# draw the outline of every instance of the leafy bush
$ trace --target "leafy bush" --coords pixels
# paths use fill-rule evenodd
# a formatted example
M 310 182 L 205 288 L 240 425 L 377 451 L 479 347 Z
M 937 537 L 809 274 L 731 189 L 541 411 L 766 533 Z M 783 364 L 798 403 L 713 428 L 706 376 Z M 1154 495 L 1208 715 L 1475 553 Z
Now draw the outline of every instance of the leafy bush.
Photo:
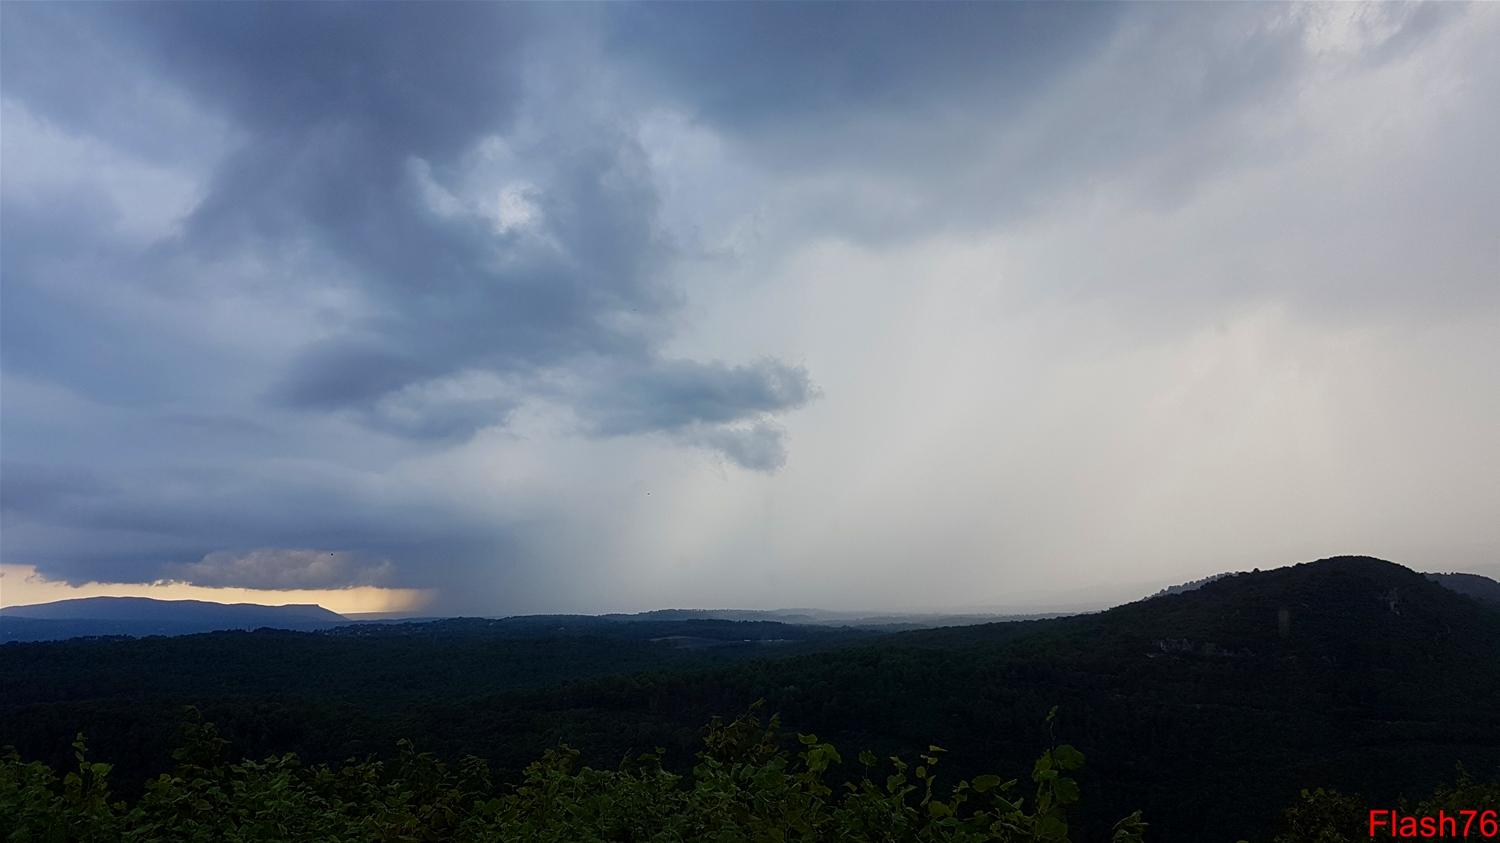
M 844 761 L 834 746 L 801 734 L 795 753 L 781 748 L 778 719 L 763 726 L 753 711 L 731 723 L 712 722 L 690 777 L 665 771 L 656 752 L 640 755 L 609 771 L 578 766 L 578 753 L 564 747 L 545 753 L 513 788 L 496 785 L 485 762 L 471 757 L 452 767 L 402 741 L 394 760 L 306 766 L 291 754 L 228 765 L 221 759 L 226 745 L 213 726 L 193 716 L 185 725 L 174 772 L 156 777 L 133 805 L 110 799 L 109 765 L 88 760 L 82 736 L 75 741 L 76 769 L 60 777 L 41 762 L 23 762 L 14 751 L 0 761 L 0 837 L 10 841 L 421 841 L 755 841 L 759 843 L 790 841 L 1069 841 L 1068 810 L 1081 796 L 1071 773 L 1083 764 L 1082 752 L 1056 743 L 1038 758 L 1030 776 L 1034 794 L 1023 798 L 1019 781 L 988 774 L 942 786 L 937 772 L 944 750 L 934 746 L 911 762 L 894 757 L 881 761 L 866 751 L 857 758 L 863 774 L 835 788 L 829 771 Z M 1144 840 L 1139 811 L 1116 824 L 1112 839 L 1118 843 Z
M 1358 843 L 1372 839 L 1393 839 L 1401 837 L 1387 825 L 1372 831 L 1369 824 L 1371 803 L 1356 795 L 1344 794 L 1332 789 L 1301 790 L 1300 798 L 1283 813 L 1280 824 L 1281 830 L 1272 843 Z M 1462 817 L 1464 812 L 1500 810 L 1500 781 L 1478 782 L 1460 765 L 1454 784 L 1439 786 L 1429 798 L 1419 801 L 1403 800 L 1395 807 L 1400 815 L 1410 817 L 1436 817 L 1441 812 L 1453 817 Z M 1476 839 L 1486 833 L 1475 827 Z

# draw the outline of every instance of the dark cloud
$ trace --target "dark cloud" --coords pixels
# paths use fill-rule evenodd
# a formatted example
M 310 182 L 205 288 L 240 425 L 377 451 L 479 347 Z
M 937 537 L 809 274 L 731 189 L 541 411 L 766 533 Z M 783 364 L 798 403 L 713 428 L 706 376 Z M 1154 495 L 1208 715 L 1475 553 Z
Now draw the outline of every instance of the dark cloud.
M 775 471 L 786 462 L 785 432 L 769 421 L 776 415 L 803 407 L 818 395 L 805 370 L 769 358 L 744 366 L 678 360 L 662 361 L 631 371 L 616 371 L 605 386 L 590 393 L 579 409 L 591 433 L 608 437 L 661 431 L 672 434 L 679 441 L 717 451 L 742 468 L 759 471 Z
M 592 436 L 668 433 L 678 442 L 719 451 L 747 469 L 771 471 L 785 462 L 784 442 L 768 420 L 807 401 L 807 374 L 770 360 L 739 367 L 662 358 L 682 296 L 668 279 L 675 249 L 656 221 L 659 203 L 652 172 L 627 122 L 582 102 L 531 99 L 525 81 L 539 26 L 528 8 L 512 6 L 10 6 L 6 8 L 3 94 L 42 122 L 150 168 L 194 161 L 203 182 L 181 224 L 145 244 L 119 231 L 147 195 L 104 188 L 107 169 L 66 176 L 67 190 L 5 191 L 5 370 L 70 390 L 77 400 L 134 409 L 116 421 L 115 449 L 88 447 L 98 462 L 85 471 L 55 443 L 88 435 L 76 418 L 62 428 L 9 412 L 6 459 L 27 454 L 53 463 L 11 462 L 4 474 L 5 561 L 33 563 L 52 578 L 115 580 L 187 578 L 205 585 L 303 583 L 296 551 L 234 555 L 233 548 L 317 548 L 400 563 L 392 585 L 432 584 L 474 564 L 504 564 L 505 526 L 458 523 L 434 503 L 363 488 L 366 478 L 327 460 L 380 460 L 316 420 L 324 418 L 414 443 L 451 444 L 507 422 L 532 397 L 566 401 Z M 228 299 L 252 303 L 240 318 L 217 316 L 228 336 L 191 321 Z M 6 170 L 41 166 L 39 150 L 7 143 Z M 489 201 L 510 187 L 522 207 L 508 220 Z M 356 572 L 319 568 L 321 586 Z M 277 472 L 235 459 L 280 459 Z M 499 166 L 485 150 L 496 143 L 505 148 Z M 192 134 L 217 153 L 193 150 Z
M 367 404 L 436 372 L 399 351 L 381 348 L 371 343 L 362 345 L 357 339 L 321 343 L 310 346 L 302 352 L 296 366 L 276 388 L 272 396 L 277 402 L 288 406 L 312 409 L 333 409 Z
M 683 441 L 705 447 L 722 454 L 731 461 L 747 469 L 771 472 L 782 467 L 788 458 L 784 431 L 772 423 L 763 421 L 745 427 L 711 426 L 690 425 L 680 432 L 679 436 Z
M 87 500 L 107 490 L 102 479 L 92 472 L 79 467 L 37 464 L 7 461 L 0 468 L 5 483 L 0 483 L 0 509 L 8 513 L 25 513 L 63 510 L 79 502 Z
M 208 554 L 198 561 L 169 567 L 172 579 L 199 586 L 214 587 L 226 586 L 265 589 L 311 589 L 385 585 L 390 579 L 395 569 L 390 561 L 361 559 L 347 552 L 312 549 L 261 548 L 241 553 L 219 551 Z
M 608 46 L 614 54 L 638 62 L 659 87 L 691 104 L 702 116 L 743 133 L 791 140 L 794 148 L 782 150 L 789 160 L 808 150 L 803 144 L 842 144 L 840 128 L 857 120 L 857 115 L 880 114 L 885 125 L 949 118 L 955 110 L 1003 111 L 1045 95 L 1049 82 L 1108 41 L 1123 11 L 1110 4 L 956 4 L 941 6 L 895 3 L 874 5 L 854 15 L 834 5 L 732 4 L 676 8 L 667 6 L 611 7 Z M 803 130 L 808 122 L 834 131 L 832 138 Z M 889 139 L 867 137 L 865 143 L 889 149 L 898 145 Z M 850 154 L 861 155 L 861 148 L 845 147 Z
M 663 92 L 696 121 L 704 121 L 795 187 L 782 215 L 794 237 L 818 230 L 877 244 L 945 231 L 971 231 L 1026 219 L 1109 183 L 1125 181 L 1161 205 L 1177 205 L 1208 180 L 1282 156 L 1286 146 L 1267 142 L 1261 107 L 1296 92 L 1310 59 L 1307 23 L 1294 8 L 1259 5 L 1046 4 L 1010 3 L 928 5 L 890 2 L 849 14 L 839 7 L 786 4 L 613 8 L 610 48 L 655 92 Z M 1394 28 L 1368 61 L 1387 62 L 1464 16 L 1459 4 L 1388 6 L 1381 22 Z
M 363 142 L 442 157 L 460 151 L 475 135 L 500 125 L 517 105 L 526 22 L 524 6 L 410 7 L 398 3 L 358 11 L 332 6 L 241 6 L 218 8 L 181 3 L 128 8 L 98 2 L 59 7 L 23 5 L 7 9 L 4 65 L 7 94 L 24 97 L 33 109 L 67 127 L 123 142 L 130 148 L 191 148 L 192 138 L 162 137 L 141 116 L 157 117 L 184 92 L 202 108 L 230 119 L 257 142 L 281 132 L 299 133 L 319 124 L 342 123 L 370 135 Z
M 303 346 L 265 395 L 273 404 L 310 411 L 342 411 L 380 431 L 422 439 L 459 439 L 482 427 L 503 424 L 536 371 L 568 366 L 578 355 L 609 355 L 649 371 L 679 297 L 664 281 L 672 251 L 654 223 L 656 201 L 650 172 L 633 140 L 607 122 L 587 126 L 593 134 L 547 135 L 522 151 L 521 169 L 535 200 L 535 223 L 520 231 L 497 231 L 495 221 L 472 209 L 444 213 L 424 193 L 465 177 L 465 158 L 486 137 L 503 135 L 524 105 L 520 77 L 525 12 L 503 7 L 382 7 L 364 12 L 338 7 L 161 7 L 61 13 L 119 52 L 157 62 L 160 84 L 187 91 L 203 108 L 223 113 L 246 136 L 221 163 L 179 237 L 154 254 L 211 275 L 220 264 L 282 250 L 307 254 L 302 267 L 353 277 L 360 312 L 344 314 L 326 337 Z M 43 59 L 28 50 L 17 61 L 16 93 L 43 113 L 73 113 L 46 84 Z M 446 385 L 476 371 L 512 381 L 507 397 L 441 397 Z M 736 410 L 721 404 L 719 422 L 777 409 L 756 404 Z M 60 38 L 69 29 L 50 19 L 35 24 Z M 308 279 L 289 277 L 263 283 L 299 285 Z M 662 416 L 664 428 L 695 421 Z M 181 283 L 214 287 L 212 276 Z M 33 274 L 22 271 L 15 282 L 26 285 Z M 37 355 L 55 362 L 57 348 Z M 24 365 L 32 349 L 16 348 Z
M 343 583 L 428 586 L 474 575 L 473 564 L 506 559 L 505 524 L 480 523 L 410 489 L 390 489 L 365 473 L 285 465 L 261 471 L 235 465 L 187 467 L 113 468 L 107 471 L 6 462 L 1 468 L 6 561 L 35 564 L 44 576 L 76 582 L 182 580 L 197 584 L 271 588 L 336 586 L 332 577 L 313 582 L 311 573 L 297 574 L 296 564 L 306 556 L 265 550 L 247 557 L 269 535 L 292 548 L 323 548 L 320 553 L 334 552 L 343 570 L 360 578 Z M 298 585 L 270 585 L 277 576 L 300 579 Z
M 804 406 L 815 394 L 806 370 L 768 359 L 744 366 L 732 366 L 721 363 L 706 364 L 683 360 L 664 361 L 636 371 L 619 374 L 607 387 L 592 393 L 584 410 L 596 433 L 612 436 L 733 422 L 749 414 L 772 414 Z

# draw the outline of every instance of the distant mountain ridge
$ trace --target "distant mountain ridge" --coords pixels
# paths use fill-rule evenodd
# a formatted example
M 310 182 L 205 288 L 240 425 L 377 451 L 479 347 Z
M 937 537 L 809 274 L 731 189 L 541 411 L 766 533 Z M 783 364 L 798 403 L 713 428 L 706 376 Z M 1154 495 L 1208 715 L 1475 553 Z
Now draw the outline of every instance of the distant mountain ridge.
M 266 618 L 324 622 L 345 622 L 345 617 L 315 604 L 295 604 L 273 605 L 246 603 L 229 604 L 195 600 L 167 600 L 139 597 L 89 597 L 10 607 L 0 610 L 0 615 L 44 619 L 147 620 L 171 620 L 182 621 L 227 618 Z
M 0 609 L 0 641 L 30 641 L 105 635 L 177 635 L 221 630 L 271 628 L 294 630 L 324 629 L 348 623 L 343 616 L 315 604 L 293 604 L 274 606 L 246 603 L 226 604 L 194 600 L 163 600 L 139 597 L 89 597 L 10 607 Z
M 615 624 L 632 627 L 628 634 L 619 629 L 607 634 L 639 637 L 654 625 L 695 621 L 848 628 L 887 633 L 939 628 L 955 628 L 1065 617 L 1067 613 L 906 613 L 838 611 L 809 608 L 766 610 L 673 608 L 626 614 L 582 615 L 529 615 L 487 619 L 388 617 L 371 614 L 343 616 L 315 604 L 264 605 L 248 603 L 226 604 L 193 600 L 163 600 L 139 597 L 89 597 L 0 609 L 0 641 L 44 641 L 89 636 L 122 636 L 176 635 L 225 630 L 269 628 L 303 631 L 327 630 L 348 625 L 401 625 L 434 624 L 424 631 L 413 625 L 409 634 L 453 634 L 465 630 L 477 634 L 528 637 L 546 634 L 599 634 Z M 1452 572 L 1417 575 L 1489 607 L 1500 608 L 1500 582 L 1478 574 Z M 1148 599 L 1187 594 L 1229 580 L 1260 575 L 1256 572 L 1224 572 L 1162 589 Z M 1346 567 L 1360 556 L 1320 560 L 1320 567 Z M 1381 562 L 1375 569 L 1388 572 L 1393 563 Z
M 1500 581 L 1479 574 L 1456 572 L 1422 574 L 1428 579 L 1453 591 L 1484 603 L 1500 606 Z M 1152 595 L 1154 597 L 1191 592 L 1224 578 L 1243 574 L 1246 572 L 1223 572 L 1164 588 Z M 1336 559 L 1350 559 L 1367 557 L 1336 557 Z
M 1470 597 L 1481 602 L 1500 607 L 1500 582 L 1485 576 L 1469 573 L 1449 572 L 1451 573 L 1427 573 L 1427 578 L 1451 590 Z
M 1234 575 L 1231 571 L 1216 574 L 1163 588 L 1151 596 L 1156 597 L 1172 594 L 1177 594 L 1195 590 L 1222 578 Z
M 1500 619 L 1433 577 L 1390 562 L 1369 557 L 1343 556 L 1303 563 L 1283 568 L 1224 576 L 1191 591 L 1155 597 L 1116 608 L 1095 617 L 1121 631 L 1137 629 L 1281 656 L 1314 654 L 1347 665 L 1356 654 L 1360 663 L 1402 666 L 1403 656 L 1413 661 L 1405 667 L 1415 671 L 1441 649 L 1456 658 L 1468 655 L 1500 656 Z
M 976 625 L 1010 621 L 1053 618 L 1067 614 L 1060 612 L 955 612 L 951 613 L 935 612 L 846 611 L 811 608 L 798 608 L 763 610 L 741 609 L 703 609 L 669 608 L 627 614 L 621 613 L 601 615 L 600 618 L 631 622 L 652 621 L 716 620 L 735 621 L 763 621 L 799 625 L 853 627 L 891 632 L 939 627 Z

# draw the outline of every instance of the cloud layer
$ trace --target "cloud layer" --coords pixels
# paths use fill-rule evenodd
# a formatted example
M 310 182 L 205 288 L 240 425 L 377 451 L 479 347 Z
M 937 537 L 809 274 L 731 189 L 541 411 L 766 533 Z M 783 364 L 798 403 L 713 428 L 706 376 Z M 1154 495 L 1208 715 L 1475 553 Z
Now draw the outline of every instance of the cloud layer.
M 389 560 L 363 561 L 346 552 L 299 549 L 261 548 L 241 555 L 221 551 L 208 554 L 199 561 L 177 566 L 175 579 L 207 587 L 242 587 L 260 589 L 308 589 L 379 585 L 388 581 L 395 570 Z
M 1500 503 L 1495 375 L 1485 366 L 1500 317 L 1500 173 L 1486 142 L 1499 131 L 1498 14 L 1483 5 L 1169 6 L 909 5 L 447 6 L 9 4 L 4 10 L 0 348 L 3 352 L 3 560 L 59 580 L 292 589 L 386 586 L 436 589 L 439 610 L 621 609 L 665 604 L 998 605 L 1017 593 L 1174 578 L 1340 550 L 1417 555 L 1422 567 L 1461 568 L 1500 554 L 1500 535 L 1476 513 Z M 1451 495 L 1365 497 L 1380 475 Z M 1293 511 L 1272 505 L 1286 483 L 1320 491 Z

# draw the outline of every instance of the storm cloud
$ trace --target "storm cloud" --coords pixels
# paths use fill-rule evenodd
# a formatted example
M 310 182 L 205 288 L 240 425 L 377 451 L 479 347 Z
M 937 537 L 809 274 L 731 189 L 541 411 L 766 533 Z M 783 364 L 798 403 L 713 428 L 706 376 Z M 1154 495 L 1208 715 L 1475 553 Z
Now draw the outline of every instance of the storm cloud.
M 1500 534 L 1480 514 L 1500 502 L 1495 374 L 1485 366 L 1500 318 L 1500 172 L 1488 142 L 1500 129 L 1496 11 L 1469 5 L 707 4 L 8 4 L 0 30 L 3 415 L 0 560 L 67 582 L 178 582 L 269 589 L 383 586 L 435 589 L 439 611 L 597 610 L 687 603 L 887 606 L 995 604 L 1047 589 L 1178 578 L 1345 551 L 1421 556 L 1420 567 L 1456 569 L 1500 555 Z M 1369 497 L 1379 476 L 1451 495 Z M 1286 482 L 1314 496 L 1284 509 Z
M 389 580 L 394 568 L 388 560 L 360 560 L 347 552 L 300 549 L 263 548 L 240 554 L 219 551 L 211 553 L 196 562 L 183 564 L 175 570 L 179 578 L 197 585 L 216 587 L 228 586 L 275 590 L 380 585 Z

